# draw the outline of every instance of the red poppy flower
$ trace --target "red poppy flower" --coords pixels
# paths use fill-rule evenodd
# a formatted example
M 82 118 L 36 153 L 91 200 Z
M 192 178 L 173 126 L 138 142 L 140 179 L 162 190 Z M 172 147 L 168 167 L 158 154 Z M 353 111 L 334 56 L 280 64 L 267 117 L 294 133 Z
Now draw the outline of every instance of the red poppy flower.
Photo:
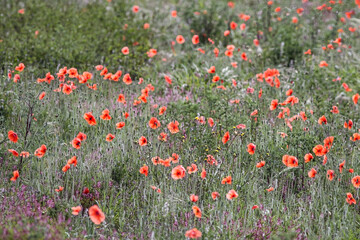
M 97 225 L 101 224 L 105 219 L 105 215 L 97 205 L 95 205 L 89 208 L 89 216 L 92 222 Z
M 139 174 L 142 174 L 146 176 L 148 176 L 148 166 L 144 165 L 144 166 L 140 168 L 139 172 L 141 173 Z
M 249 60 L 248 59 L 246 53 L 242 53 L 241 56 L 241 58 L 245 61 Z
M 193 202 L 197 202 L 199 198 L 197 195 L 191 194 L 190 197 L 190 201 Z
M 346 83 L 342 83 L 342 86 L 346 92 L 350 92 L 353 90 L 350 88 L 349 87 Z
M 172 134 L 178 133 L 179 131 L 179 127 L 178 129 L 179 124 L 178 121 L 172 121 L 174 122 L 170 122 L 167 126 L 169 130 Z
M 192 209 L 194 214 L 197 218 L 201 218 L 202 217 L 202 213 L 200 208 L 196 206 L 193 206 Z
M 213 199 L 214 200 L 216 200 L 219 196 L 220 198 L 220 194 L 217 192 L 212 192 L 211 195 Z
M 229 141 L 230 137 L 230 136 L 229 132 L 226 132 L 223 137 L 222 140 L 223 144 L 225 144 Z
M 306 154 L 304 157 L 305 163 L 306 163 L 310 162 L 313 158 L 313 155 L 310 153 Z
M 17 143 L 18 139 L 18 135 L 13 131 L 11 130 L 8 132 L 8 136 L 9 140 L 15 143 Z
M 193 228 L 193 229 L 186 231 L 185 236 L 186 237 L 192 239 L 194 239 L 201 238 L 202 234 L 197 228 Z
M 296 157 L 287 155 L 284 155 L 282 159 L 283 164 L 288 167 L 292 168 L 294 167 L 298 167 L 298 159 Z
M 163 132 L 162 131 L 158 137 L 159 140 L 162 141 L 166 142 L 167 140 L 167 136 L 169 136 L 165 133 Z
M 22 151 L 20 154 L 21 157 L 28 158 L 30 156 L 29 152 Z
M 198 35 L 194 35 L 192 38 L 192 43 L 195 45 L 199 43 L 199 36 Z
M 86 81 L 92 79 L 93 75 L 92 73 L 85 71 L 85 73 L 84 71 L 82 75 L 84 78 L 86 83 Z
M 106 120 L 111 120 L 111 115 L 110 117 L 109 111 L 110 110 L 106 109 L 102 111 L 102 115 L 100 117 L 101 119 Z
M 123 128 L 125 126 L 125 122 L 118 122 L 120 123 L 116 123 L 116 128 L 119 129 Z
M 20 63 L 16 68 L 15 66 L 15 70 L 21 72 L 24 70 L 25 66 L 23 63 Z
M 299 114 L 303 121 L 306 121 L 307 120 L 307 116 L 306 116 L 305 112 L 300 112 Z
M 68 160 L 67 164 L 71 165 L 72 163 L 74 167 L 75 166 L 76 168 L 77 162 L 77 158 L 78 157 L 74 156 L 72 158 Z
M 179 44 L 183 44 L 185 41 L 184 37 L 182 35 L 178 35 L 176 38 L 176 40 Z
M 121 102 L 120 103 L 126 104 L 125 96 L 122 94 L 121 93 L 118 97 L 117 102 Z
M 159 115 L 163 115 L 167 109 L 166 106 L 161 106 L 163 107 L 160 107 L 159 111 Z
M 257 163 L 256 166 L 257 168 L 261 168 L 264 167 L 266 162 L 265 161 L 261 161 Z
M 74 138 L 72 141 L 72 146 L 76 149 L 80 149 L 81 145 L 81 140 L 78 138 Z
M 253 155 L 254 154 L 256 149 L 256 145 L 252 143 L 251 143 L 247 145 L 247 152 L 251 155 Z
M 20 80 L 20 75 L 19 74 L 15 74 L 14 77 L 13 81 L 16 83 Z
M 258 110 L 254 110 L 250 115 L 251 116 L 256 116 L 258 114 Z
M 107 74 L 108 72 L 108 70 L 105 66 L 105 69 L 104 67 L 100 73 L 100 76 L 103 76 Z
M 86 187 L 84 188 L 82 193 L 84 194 L 88 194 L 90 192 L 88 188 Z
M 212 118 L 208 118 L 208 123 L 210 127 L 213 127 L 214 125 L 214 120 Z
M 139 10 L 140 9 L 139 6 L 135 5 L 132 7 L 132 11 L 135 13 L 137 13 Z
M 166 167 L 170 167 L 171 166 L 172 158 L 170 158 L 172 157 L 168 158 L 164 160 L 160 159 L 159 161 L 159 165 L 160 164 Z
M 68 171 L 70 168 L 71 167 L 70 164 L 66 164 L 62 169 L 62 170 L 64 173 Z
M 72 209 L 72 214 L 74 215 L 78 215 L 79 213 L 82 209 L 82 207 L 81 206 L 78 206 L 70 208 Z
M 329 151 L 332 146 L 334 139 L 334 138 L 335 137 L 331 136 L 324 139 L 324 147 L 328 149 Z
M 129 53 L 129 48 L 127 47 L 123 47 L 122 50 L 121 50 L 124 55 L 128 55 Z
M 190 164 L 192 165 L 187 167 L 188 173 L 189 174 L 195 173 L 199 170 L 198 169 L 196 164 Z
M 352 138 L 351 136 L 350 139 L 352 141 L 356 141 L 360 140 L 360 134 L 358 133 L 354 133 Z
M 81 141 L 85 141 L 87 137 L 87 135 L 81 132 L 80 131 L 76 137 L 77 139 L 78 137 Z
M 106 136 L 106 140 L 107 142 L 111 142 L 115 137 L 116 136 L 110 133 Z
M 308 173 L 308 175 L 310 178 L 314 178 L 316 176 L 317 172 L 313 167 Z
M 345 160 L 339 164 L 339 172 L 342 173 L 345 163 Z
M 144 29 L 148 29 L 150 26 L 150 24 L 149 23 L 145 23 L 143 27 Z
M 321 145 L 317 145 L 313 148 L 313 152 L 314 152 L 316 156 L 323 156 L 324 154 L 324 147 Z
M 238 195 L 236 191 L 232 189 L 233 190 L 231 190 L 226 194 L 226 198 L 229 200 L 231 200 L 238 197 Z
M 96 120 L 94 116 L 93 116 L 91 112 L 86 113 L 84 114 L 84 118 L 88 123 L 88 124 L 92 126 L 95 125 L 96 125 Z
M 351 193 L 347 193 L 347 197 L 346 200 L 348 204 L 349 202 L 349 205 L 354 204 L 355 206 L 356 202 L 356 201 Z
M 186 170 L 185 169 L 182 165 L 179 165 L 175 167 L 172 170 L 171 175 L 174 180 L 176 180 L 184 178 L 186 174 Z
M 353 94 L 352 99 L 355 105 L 357 105 L 358 101 L 360 96 L 359 93 L 358 93 L 354 95 Z
M 139 140 L 139 145 L 142 146 L 146 146 L 147 144 L 147 140 L 143 135 Z
M 271 101 L 270 109 L 271 111 L 275 110 L 278 105 L 278 100 L 276 99 Z
M 331 181 L 332 181 L 335 175 L 334 171 L 332 170 L 328 170 L 327 173 L 327 178 Z
M 78 76 L 78 72 L 76 68 L 70 68 L 68 71 L 68 73 L 70 78 L 76 78 Z
M 18 170 L 17 170 L 13 172 L 13 177 L 9 180 L 13 181 L 16 181 L 19 176 L 19 174 Z
M 123 82 L 127 85 L 130 85 L 132 82 L 132 80 L 129 73 L 126 73 L 123 78 Z
M 237 23 L 236 23 L 232 21 L 230 24 L 230 28 L 233 30 L 235 30 L 237 27 Z
M 44 145 L 43 145 L 35 151 L 34 155 L 38 157 L 38 158 L 42 158 L 45 154 L 47 150 L 47 147 Z
M 311 55 L 312 53 L 311 54 L 311 49 L 309 49 L 305 52 L 303 53 L 306 55 Z
M 218 57 L 219 53 L 219 49 L 218 48 L 214 48 L 213 53 L 214 51 L 215 57 Z
M 344 127 L 344 128 L 348 128 L 350 131 L 353 125 L 353 121 L 350 119 L 347 123 L 345 120 Z
M 212 82 L 218 82 L 220 79 L 220 77 L 216 75 L 212 78 Z
M 39 100 L 41 100 L 45 97 L 46 93 L 47 92 L 42 92 L 39 96 Z
M 203 167 L 201 174 L 201 178 L 204 179 L 206 178 L 207 173 L 205 169 Z
M 155 49 L 150 49 L 147 53 L 148 57 L 151 58 L 157 55 L 157 50 Z M 140 81 L 139 84 L 141 84 Z
M 227 184 L 231 185 L 232 183 L 232 177 L 230 176 L 226 176 L 228 177 L 223 178 L 221 182 L 221 184 Z
M 353 185 L 355 188 L 359 188 L 360 186 L 360 176 L 357 176 L 353 177 L 351 181 Z
M 319 65 L 319 67 L 322 67 L 320 68 L 324 67 L 328 67 L 328 63 L 327 65 L 326 61 L 321 61 Z
M 165 75 L 164 77 L 166 82 L 171 85 L 172 84 L 172 80 L 169 76 Z

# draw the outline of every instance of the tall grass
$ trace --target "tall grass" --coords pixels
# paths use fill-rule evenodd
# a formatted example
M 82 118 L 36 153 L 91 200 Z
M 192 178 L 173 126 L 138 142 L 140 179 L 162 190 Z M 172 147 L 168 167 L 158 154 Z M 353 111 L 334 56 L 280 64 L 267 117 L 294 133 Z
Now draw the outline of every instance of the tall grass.
M 350 140 L 359 130 L 359 106 L 351 98 L 359 92 L 360 80 L 357 49 L 359 45 L 359 10 L 353 1 L 332 4 L 323 2 L 275 1 L 271 6 L 265 1 L 240 1 L 232 9 L 226 1 L 159 1 L 147 0 L 136 2 L 140 9 L 136 14 L 131 10 L 135 3 L 128 1 L 32 1 L 5 1 L 0 11 L 0 60 L 1 64 L 0 93 L 0 191 L 2 200 L 0 215 L 0 236 L 4 239 L 184 239 L 188 230 L 197 228 L 205 239 L 359 239 L 359 191 L 350 181 L 359 174 L 359 142 Z M 85 84 L 67 74 L 64 83 L 55 75 L 65 66 L 78 69 L 79 75 L 88 70 L 93 76 Z M 99 225 L 95 225 L 89 217 L 88 208 L 97 204 L 107 218 Z M 334 136 L 334 141 L 326 156 L 316 156 L 313 149 L 316 145 L 324 145 L 324 138 Z M 106 80 L 95 67 L 102 63 L 112 74 L 123 71 L 119 81 Z M 257 79 L 269 69 L 278 69 L 280 86 L 270 86 L 276 77 Z M 166 162 L 175 153 L 179 155 L 179 163 L 155 165 L 151 159 L 157 156 Z M 178 165 L 184 166 L 187 172 L 183 179 L 174 180 L 170 172 Z M 282 161 L 285 154 L 298 158 L 298 167 L 286 167 Z M 79 149 L 73 148 L 72 143 L 80 131 L 88 136 Z M 92 127 L 82 116 L 91 111 L 98 123 Z M 73 156 L 77 156 L 77 165 L 64 172 L 63 168 Z M 44 143 L 48 149 L 41 159 L 33 153 Z M 70 84 L 70 80 L 77 87 L 69 94 L 63 93 L 63 84 Z M 8 149 L 30 152 L 30 157 L 14 156 Z M 56 78 L 49 83 L 37 81 L 48 72 Z M 179 132 L 171 133 L 167 124 L 179 121 Z M 20 137 L 17 143 L 11 142 L 7 135 L 11 129 Z M 155 116 L 162 125 L 156 129 L 150 128 L 149 121 Z M 196 218 L 191 208 L 195 205 L 202 209 L 202 218 Z M 299 102 L 286 102 L 290 88 Z M 348 193 L 352 193 L 357 203 L 351 206 L 346 200 Z M 246 149 L 251 142 L 256 145 L 255 154 L 250 155 Z M 110 110 L 111 120 L 101 120 L 104 109 Z M 233 189 L 239 196 L 229 201 L 226 194 Z M 71 207 L 82 206 L 79 216 L 72 215 Z M 126 85 L 122 77 L 129 72 L 133 83 Z M 233 57 L 224 55 L 229 45 L 234 45 Z M 195 163 L 199 171 L 189 174 L 187 167 Z M 145 164 L 149 169 L 148 177 L 138 172 Z M 274 111 L 269 109 L 271 101 L 277 99 L 279 104 Z M 16 181 L 9 181 L 16 169 L 21 174 Z M 26 64 L 22 73 L 14 69 L 20 62 Z M 200 36 L 199 44 L 194 45 L 191 40 L 196 33 Z M 176 43 L 177 34 L 185 37 L 185 44 Z M 331 182 L 327 176 L 327 170 L 334 170 L 335 176 Z M 313 159 L 305 164 L 304 155 L 312 152 Z M 231 175 L 232 184 L 222 184 L 222 179 Z M 117 101 L 119 94 L 125 95 L 126 105 Z M 148 91 L 145 102 L 133 103 Z M 155 57 L 146 54 L 151 48 L 158 49 Z M 146 137 L 148 144 L 140 147 L 139 138 Z M 307 173 L 313 168 L 318 172 L 313 179 Z M 167 133 L 167 141 L 159 141 L 159 134 Z M 200 197 L 197 202 L 190 202 L 191 193 Z M 126 46 L 130 48 L 130 55 L 124 55 L 121 50 Z M 344 128 L 344 122 L 353 121 L 352 129 Z M 110 143 L 105 139 L 109 133 L 116 136 Z M 225 132 L 230 134 L 229 142 L 222 142 Z M 232 20 L 239 25 L 234 31 L 229 25 Z M 117 122 L 125 122 L 125 127 L 116 129 Z M 332 9 L 317 10 L 323 3 Z M 163 116 L 158 113 L 163 105 L 167 108 Z M 339 164 L 345 160 L 345 167 L 340 174 Z M 211 192 L 218 192 L 220 196 L 214 201 Z M 327 124 L 317 122 L 324 114 Z M 171 17 L 171 10 L 177 10 L 177 18 Z M 14 74 L 20 74 L 20 81 L 14 82 Z M 171 77 L 172 85 L 166 82 L 164 75 Z M 260 161 L 265 161 L 265 167 L 255 167 Z M 249 15 L 250 19 L 245 21 L 239 14 Z M 346 91 L 342 83 L 347 84 L 353 91 Z M 327 62 L 327 67 L 318 66 L 322 60 Z M 208 124 L 209 117 L 215 121 L 213 127 Z M 87 85 L 97 85 L 97 90 L 90 89 Z M 221 77 L 219 81 L 213 82 L 214 75 Z M 210 164 L 211 155 L 218 164 Z M 26 9 L 24 14 L 17 13 L 20 8 Z M 43 99 L 39 100 L 41 92 L 47 93 Z M 340 113 L 334 113 L 333 106 L 337 106 Z M 150 24 L 150 29 L 144 29 L 145 22 Z M 254 45 L 254 38 L 259 40 L 259 46 Z M 306 120 L 301 117 L 300 112 L 306 113 Z M 215 73 L 207 72 L 214 65 Z M 206 178 L 200 177 L 205 168 Z M 247 24 L 243 31 L 239 24 Z M 334 43 L 340 37 L 342 44 Z M 310 48 L 312 55 L 304 54 Z M 303 7 L 302 15 L 296 11 Z M 214 48 L 220 51 L 215 57 Z M 353 33 L 349 27 L 357 27 Z M 11 78 L 6 75 L 13 70 Z M 56 192 L 60 185 L 63 191 Z M 299 21 L 293 24 L 293 17 Z

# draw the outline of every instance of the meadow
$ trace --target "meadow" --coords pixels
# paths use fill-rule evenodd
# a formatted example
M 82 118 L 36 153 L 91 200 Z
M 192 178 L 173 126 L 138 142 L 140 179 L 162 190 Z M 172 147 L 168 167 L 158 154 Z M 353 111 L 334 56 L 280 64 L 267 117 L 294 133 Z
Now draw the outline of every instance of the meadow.
M 360 101 L 360 0 L 245 0 L 233 1 L 209 0 L 0 0 L 0 239 L 276 239 L 360 239 Z

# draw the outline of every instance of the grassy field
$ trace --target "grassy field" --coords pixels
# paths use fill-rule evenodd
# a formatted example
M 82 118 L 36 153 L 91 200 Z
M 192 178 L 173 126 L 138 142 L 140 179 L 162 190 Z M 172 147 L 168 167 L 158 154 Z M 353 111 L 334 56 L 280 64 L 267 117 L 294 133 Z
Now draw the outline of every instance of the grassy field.
M 215 0 L 141 0 L 137 1 L 119 0 L 78 1 L 74 0 L 0 0 L 0 239 L 7 239 L 324 239 L 360 239 L 360 113 L 359 109 L 360 77 L 360 1 L 350 0 L 323 1 L 317 0 L 244 0 L 231 2 Z

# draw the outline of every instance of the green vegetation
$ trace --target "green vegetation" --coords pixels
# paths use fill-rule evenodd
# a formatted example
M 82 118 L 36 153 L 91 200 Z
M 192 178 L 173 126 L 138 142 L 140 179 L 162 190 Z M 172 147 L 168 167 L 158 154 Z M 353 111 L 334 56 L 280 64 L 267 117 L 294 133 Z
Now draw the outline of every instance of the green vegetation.
M 142 0 L 137 2 L 116 0 L 80 1 L 0 0 L 0 47 L 0 197 L 0 239 L 184 239 L 187 231 L 197 228 L 205 239 L 360 239 L 360 207 L 359 189 L 353 179 L 360 175 L 359 115 L 360 69 L 358 61 L 360 10 L 353 1 L 309 1 L 262 1 L 244 0 L 234 3 L 214 0 L 184 1 Z M 98 224 L 90 217 L 89 207 L 98 206 L 105 215 L 105 220 Z M 186 169 L 185 177 L 176 180 L 171 171 L 180 164 Z M 91 112 L 97 124 L 92 126 L 83 116 Z M 196 204 L 201 210 L 201 218 L 196 217 L 193 208 Z M 232 189 L 239 195 L 231 200 L 226 196 Z M 18 135 L 17 142 L 8 135 L 10 129 Z M 72 207 L 82 206 L 77 216 L 72 213 Z M 351 193 L 356 203 L 350 204 L 346 193 Z M 296 163 L 287 162 L 287 155 L 296 157 Z M 305 163 L 305 155 L 312 153 L 313 159 Z M 140 137 L 146 137 L 147 145 L 139 144 Z M 43 145 L 47 146 L 44 155 L 38 149 Z M 198 34 L 199 42 L 195 44 L 191 39 Z M 76 155 L 77 164 L 67 162 Z M 103 120 L 107 110 L 112 119 Z M 87 135 L 77 143 L 80 132 Z M 197 202 L 191 201 L 191 194 L 198 196 Z M 247 147 L 255 144 L 254 155 Z M 176 38 L 180 35 L 186 40 L 183 44 Z M 19 177 L 12 180 L 15 171 L 19 171 Z M 138 13 L 132 9 L 134 5 L 140 6 Z M 151 125 L 155 117 L 161 124 Z M 178 129 L 170 124 L 179 122 Z M 18 70 L 21 62 L 26 68 Z M 160 107 L 167 107 L 162 115 Z M 123 52 L 124 47 L 128 47 L 129 53 Z M 343 127 L 351 121 L 352 127 Z M 345 161 L 342 172 L 339 165 Z M 333 179 L 327 170 L 333 170 Z M 116 136 L 111 141 L 108 134 Z M 315 147 L 324 149 L 317 153 Z M 178 16 L 171 16 L 175 9 Z M 126 80 L 127 72 L 132 81 Z

